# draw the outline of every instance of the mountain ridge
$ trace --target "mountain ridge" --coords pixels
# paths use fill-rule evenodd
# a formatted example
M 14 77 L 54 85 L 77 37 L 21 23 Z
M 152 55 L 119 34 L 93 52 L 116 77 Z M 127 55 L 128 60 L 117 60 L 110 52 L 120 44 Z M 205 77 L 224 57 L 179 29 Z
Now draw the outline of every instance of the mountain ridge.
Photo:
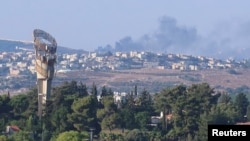
M 32 50 L 34 49 L 33 44 L 33 42 L 31 41 L 14 40 L 10 39 L 0 39 L 0 52 L 14 52 L 16 51 L 16 47 L 20 47 L 26 49 Z M 73 49 L 68 47 L 58 46 L 59 50 L 58 48 L 58 53 L 85 53 L 88 52 L 82 49 Z
M 22 49 L 33 50 L 35 51 L 33 46 L 33 42 L 31 41 L 20 40 L 6 39 L 1 39 L 0 37 L 0 52 L 15 52 L 17 51 L 17 47 Z M 76 53 L 80 53 L 85 54 L 90 52 L 92 51 L 87 51 L 83 49 L 76 49 L 68 47 L 58 46 L 57 53 L 64 53 L 62 54 L 70 53 L 68 54 Z M 114 53 L 115 51 L 122 52 L 129 52 L 127 51 L 112 49 L 112 47 L 100 47 L 96 49 L 92 52 L 96 52 L 100 54 L 104 54 L 108 52 L 112 52 Z M 218 57 L 213 57 L 205 56 L 201 55 L 204 57 L 212 58 L 220 60 L 226 60 Z M 183 54 L 183 55 L 194 56 L 194 55 Z M 134 50 L 129 50 L 132 51 L 136 51 L 136 49 Z M 157 53 L 159 53 L 158 51 Z M 173 54 L 172 52 L 171 54 Z M 228 57 L 227 59 L 229 59 Z

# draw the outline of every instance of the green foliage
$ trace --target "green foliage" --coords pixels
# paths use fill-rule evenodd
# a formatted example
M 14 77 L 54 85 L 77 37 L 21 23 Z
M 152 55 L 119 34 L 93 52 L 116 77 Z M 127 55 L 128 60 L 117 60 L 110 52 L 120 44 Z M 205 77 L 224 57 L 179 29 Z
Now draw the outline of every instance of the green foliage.
M 250 121 L 250 104 L 247 108 L 247 120 Z
M 101 122 L 102 128 L 103 129 L 109 129 L 111 133 L 111 130 L 117 127 L 119 127 L 120 123 L 120 116 L 117 111 L 117 106 L 114 102 L 112 95 L 106 96 L 104 94 L 104 97 L 102 97 L 101 102 L 103 108 L 97 110 L 99 122 Z
M 109 113 L 112 113 L 117 111 L 117 106 L 114 102 L 113 96 L 106 96 L 101 99 L 101 103 L 103 106 L 105 111 Z
M 60 133 L 57 138 L 56 141 L 83 141 L 89 138 L 89 136 L 87 132 L 83 132 L 71 131 L 67 131 Z
M 247 108 L 249 104 L 249 102 L 246 96 L 247 95 L 243 93 L 239 93 L 236 97 L 235 101 L 235 105 L 237 109 L 239 116 L 239 120 L 242 121 L 244 120 L 244 116 L 245 116 L 247 112 Z
M 117 113 L 113 113 L 111 114 L 110 114 L 106 116 L 105 117 L 101 122 L 102 129 L 109 129 L 110 132 L 117 127 L 118 127 L 120 122 L 119 123 L 120 119 L 119 114 Z
M 135 106 L 135 98 L 133 97 L 135 97 L 132 92 L 128 94 L 126 98 L 126 103 L 123 103 L 123 107 L 129 109 L 130 110 L 134 110 Z
M 26 127 L 26 130 L 29 131 L 36 131 L 39 127 L 40 126 L 38 117 L 36 116 L 30 115 L 28 119 L 27 119 L 25 123 L 27 124 L 23 127 Z
M 100 140 L 103 141 L 125 141 L 124 136 L 123 134 L 116 133 L 118 134 L 113 133 L 109 133 L 101 132 L 100 135 Z
M 59 109 L 52 113 L 50 120 L 51 118 L 51 123 L 55 129 L 55 132 L 61 133 L 60 132 L 66 131 L 69 126 L 69 124 L 67 120 L 68 120 L 67 117 L 67 115 L 69 112 L 66 107 L 62 107 L 64 106 L 60 107 Z
M 97 96 L 98 92 L 97 91 L 97 87 L 94 82 L 92 85 L 91 91 L 91 95 L 96 96 Z
M 11 108 L 9 104 L 10 99 L 9 95 L 0 95 L 0 113 L 2 114 L 3 113 L 7 113 Z
M 135 120 L 137 124 L 137 127 L 138 125 L 139 129 L 143 129 L 143 130 L 147 129 L 148 125 L 148 123 L 149 125 L 151 121 L 150 120 L 150 113 L 145 111 L 143 112 L 139 112 L 135 114 Z
M 76 129 L 79 131 L 85 131 L 89 129 L 91 127 L 95 127 L 96 123 L 97 125 L 96 110 L 97 104 L 95 98 L 92 96 L 87 96 L 82 98 L 76 99 L 75 99 L 71 107 L 71 108 L 73 111 L 71 115 L 70 113 L 68 117 L 70 122 L 74 127 Z
M 10 136 L 11 137 L 7 140 L 12 141 L 33 141 L 32 134 L 29 132 L 24 131 L 21 131 L 17 132 Z
M 80 81 L 80 85 L 78 89 L 79 91 L 79 97 L 83 97 L 89 95 L 88 93 L 86 84 L 84 84 L 81 82 Z
M 121 121 L 120 125 L 121 123 L 121 128 L 132 129 L 134 129 L 136 126 L 135 118 L 134 116 L 134 112 L 132 112 L 128 109 L 121 109 L 120 112 L 120 116 L 122 117 Z
M 194 138 L 194 139 L 198 141 L 204 141 L 208 140 L 208 121 L 210 121 L 210 118 L 209 118 L 207 113 L 204 113 L 200 115 L 199 121 L 197 121 L 199 126 L 199 130 L 197 132 L 196 130 L 196 134 Z
M 9 103 L 13 110 L 13 113 L 17 115 L 20 115 L 27 109 L 29 104 L 27 95 L 21 94 L 17 95 L 16 95 L 12 97 Z
M 207 119 L 208 119 L 208 123 L 211 124 L 235 124 L 238 116 L 236 108 L 232 103 L 220 103 L 212 107 L 211 111 L 208 116 Z
M 161 133 L 162 132 L 156 131 L 152 130 L 154 131 L 148 132 L 148 140 L 153 141 L 161 141 L 162 138 L 164 138 Z
M 8 95 L 0 95 L 0 130 L 4 132 L 6 125 L 18 125 L 22 130 L 7 138 L 8 141 L 21 140 L 49 140 L 53 141 L 74 140 L 79 140 L 88 139 L 90 135 L 86 132 L 94 127 L 94 137 L 104 141 L 113 140 L 119 141 L 150 140 L 154 141 L 167 140 L 193 140 L 202 141 L 207 140 L 207 124 L 234 124 L 239 121 L 243 121 L 244 116 L 250 117 L 250 108 L 247 95 L 243 92 L 236 95 L 234 103 L 228 93 L 215 93 L 213 89 L 207 83 L 195 84 L 190 86 L 180 85 L 164 88 L 158 93 L 152 95 L 145 89 L 138 93 L 137 84 L 126 97 L 126 102 L 121 104 L 119 107 L 114 102 L 112 89 L 107 89 L 104 85 L 101 89 L 101 98 L 99 102 L 97 99 L 97 87 L 94 82 L 89 94 L 86 85 L 75 81 L 66 82 L 60 86 L 53 88 L 51 99 L 47 101 L 45 115 L 40 120 L 37 115 L 37 88 L 32 88 L 29 92 L 11 97 Z M 149 126 L 151 116 L 160 114 L 163 111 L 163 117 L 161 118 L 162 122 L 155 127 Z M 6 140 L 6 136 L 1 135 L 0 140 Z M 168 118 L 163 118 L 167 115 Z
M 136 86 L 135 84 L 134 91 L 134 93 L 137 97 L 138 91 L 137 84 Z
M 153 104 L 152 97 L 149 92 L 144 89 L 138 97 L 137 95 L 138 99 L 136 102 L 137 108 L 137 112 L 138 110 L 141 111 L 147 111 L 151 112 L 152 110 Z
M 102 89 L 101 93 L 101 97 L 107 96 L 108 94 L 108 92 L 105 86 L 103 86 Z
M 138 129 L 134 129 L 130 131 L 125 135 L 125 140 L 128 141 L 149 141 L 149 139 L 146 132 L 144 131 L 142 131 Z
M 169 122 L 163 117 L 163 130 L 167 132 L 166 136 L 170 139 L 174 139 L 178 137 L 185 139 L 189 138 L 195 138 L 196 133 L 199 129 L 199 120 L 201 115 L 209 112 L 211 107 L 217 103 L 218 97 L 213 95 L 214 93 L 213 89 L 210 88 L 208 84 L 204 83 L 199 84 L 194 84 L 189 87 L 182 85 L 177 86 L 172 88 L 165 89 L 155 96 L 155 107 L 159 111 L 163 111 L 163 116 L 165 113 L 172 114 L 172 118 Z M 168 126 L 173 127 L 168 130 Z
M 38 106 L 37 93 L 37 89 L 35 88 L 31 88 L 33 89 L 29 89 L 31 90 L 27 92 L 27 98 L 28 104 L 27 108 L 23 114 L 22 115 L 26 118 L 27 118 L 31 115 L 35 116 L 37 112 Z
M 226 104 L 232 102 L 232 99 L 228 93 L 222 93 L 218 100 L 218 103 L 225 103 Z
M 236 88 L 227 88 L 226 92 L 229 93 L 232 98 L 233 102 L 234 101 L 236 96 L 238 95 L 236 94 L 242 93 L 246 94 L 249 101 L 250 99 L 250 93 L 249 95 L 250 88 L 248 86 L 244 85 L 241 86 Z
M 8 141 L 7 137 L 4 135 L 0 135 L 0 141 Z
M 10 99 L 9 95 L 0 95 L 0 130 L 4 130 L 5 128 L 6 123 L 7 123 L 10 118 L 11 114 L 10 112 L 12 109 L 12 108 L 9 104 Z

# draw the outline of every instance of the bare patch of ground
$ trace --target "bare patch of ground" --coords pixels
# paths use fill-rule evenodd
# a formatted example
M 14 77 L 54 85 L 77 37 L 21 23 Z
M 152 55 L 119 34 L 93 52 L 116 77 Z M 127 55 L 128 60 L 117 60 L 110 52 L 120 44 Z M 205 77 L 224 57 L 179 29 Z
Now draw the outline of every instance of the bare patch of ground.
M 131 70 L 125 70 L 104 72 L 96 71 L 74 71 L 61 74 L 57 74 L 57 79 L 72 80 L 81 81 L 86 85 L 90 86 L 94 83 L 100 87 L 104 86 L 109 87 L 113 89 L 123 91 L 127 91 L 132 88 L 136 85 L 143 89 L 144 88 L 150 91 L 159 91 L 166 87 L 180 84 L 189 85 L 200 83 L 204 82 L 209 84 L 213 88 L 219 90 L 223 90 L 227 88 L 232 88 L 232 89 L 243 86 L 247 86 L 250 87 L 250 69 L 238 69 L 233 71 L 238 73 L 236 74 L 230 73 L 230 71 L 225 69 L 217 70 L 208 70 L 188 71 L 184 71 L 168 69 L 163 70 L 155 69 L 135 69 Z

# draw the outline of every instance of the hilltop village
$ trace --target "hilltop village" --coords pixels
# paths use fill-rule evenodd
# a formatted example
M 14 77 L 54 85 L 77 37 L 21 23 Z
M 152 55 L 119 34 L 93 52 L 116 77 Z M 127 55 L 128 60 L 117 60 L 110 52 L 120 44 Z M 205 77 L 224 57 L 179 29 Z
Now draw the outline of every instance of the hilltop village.
M 69 71 L 75 70 L 94 71 L 105 71 L 103 72 L 120 70 L 139 69 L 146 68 L 163 70 L 167 69 L 189 71 L 193 71 L 209 69 L 226 69 L 245 68 L 249 66 L 247 60 L 239 62 L 232 59 L 222 60 L 200 56 L 192 56 L 180 54 L 158 54 L 150 52 L 145 52 L 132 51 L 128 52 L 117 52 L 113 53 L 109 52 L 103 53 L 94 52 L 78 53 L 73 53 L 69 54 L 63 53 L 57 53 L 57 62 L 55 68 L 57 73 L 65 73 Z M 34 52 L 35 51 L 16 47 L 15 52 L 0 52 L 0 75 L 1 79 L 0 84 L 1 93 L 7 90 L 17 89 L 21 90 L 27 88 L 31 85 L 35 84 L 35 69 Z

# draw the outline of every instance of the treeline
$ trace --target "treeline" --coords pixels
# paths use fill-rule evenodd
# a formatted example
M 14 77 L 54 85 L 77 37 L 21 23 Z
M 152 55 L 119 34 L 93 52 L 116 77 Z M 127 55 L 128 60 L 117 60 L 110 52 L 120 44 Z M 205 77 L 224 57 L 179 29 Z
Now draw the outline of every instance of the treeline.
M 37 89 L 33 88 L 28 93 L 11 96 L 8 94 L 0 96 L 0 128 L 2 135 L 0 135 L 0 141 L 67 141 L 71 140 L 80 141 L 87 140 L 93 137 L 93 140 L 108 141 L 166 141 L 203 141 L 207 140 L 207 124 L 235 124 L 238 122 L 245 122 L 250 120 L 250 109 L 249 102 L 246 96 L 247 93 L 237 93 L 235 100 L 232 100 L 229 94 L 225 93 L 217 92 L 206 83 L 194 84 L 190 86 L 180 85 L 162 89 L 160 93 L 151 94 L 145 89 L 138 93 L 136 85 L 126 97 L 125 101 L 115 103 L 112 90 L 104 86 L 99 90 L 95 84 L 89 87 L 84 84 L 74 81 L 66 82 L 60 86 L 53 88 L 53 93 L 51 99 L 47 102 L 45 114 L 40 120 L 37 114 Z M 7 125 L 17 125 L 21 130 L 11 135 L 6 134 L 5 131 Z M 151 123 L 151 116 L 160 116 L 161 111 L 165 116 L 162 117 L 160 122 L 154 126 Z

